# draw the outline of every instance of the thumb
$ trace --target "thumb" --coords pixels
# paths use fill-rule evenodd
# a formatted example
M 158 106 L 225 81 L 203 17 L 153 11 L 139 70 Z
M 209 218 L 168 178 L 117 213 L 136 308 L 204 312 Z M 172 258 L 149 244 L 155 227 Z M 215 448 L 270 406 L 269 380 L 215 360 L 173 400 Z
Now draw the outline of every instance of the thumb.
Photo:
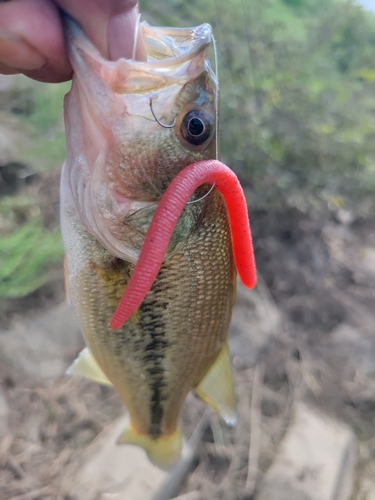
M 88 37 L 101 53 L 104 57 L 115 60 L 121 57 L 128 58 L 145 59 L 145 53 L 142 39 L 138 29 L 139 17 L 138 4 L 138 0 L 55 0 L 59 7 L 69 14 L 80 24 Z

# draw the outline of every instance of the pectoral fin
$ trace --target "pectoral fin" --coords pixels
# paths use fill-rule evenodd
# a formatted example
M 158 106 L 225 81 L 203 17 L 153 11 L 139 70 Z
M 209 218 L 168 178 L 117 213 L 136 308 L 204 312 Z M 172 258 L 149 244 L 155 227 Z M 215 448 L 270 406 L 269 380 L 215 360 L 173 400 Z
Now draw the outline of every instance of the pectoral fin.
M 235 405 L 235 401 L 233 389 L 232 375 L 229 356 L 228 344 L 226 343 L 216 360 L 199 384 L 195 388 L 196 393 L 221 416 L 228 426 L 234 426 L 237 422 L 237 414 Z
M 77 375 L 96 382 L 103 385 L 112 385 L 95 360 L 87 347 L 82 350 L 74 361 L 72 365 L 66 370 L 66 375 Z
M 171 469 L 180 456 L 182 447 L 181 436 L 180 430 L 178 429 L 173 433 L 167 436 L 161 436 L 157 438 L 153 438 L 147 435 L 141 434 L 134 430 L 130 423 L 129 428 L 125 430 L 123 434 L 119 438 L 117 442 L 119 444 L 132 444 L 142 447 L 146 452 L 151 462 L 162 469 L 167 470 Z

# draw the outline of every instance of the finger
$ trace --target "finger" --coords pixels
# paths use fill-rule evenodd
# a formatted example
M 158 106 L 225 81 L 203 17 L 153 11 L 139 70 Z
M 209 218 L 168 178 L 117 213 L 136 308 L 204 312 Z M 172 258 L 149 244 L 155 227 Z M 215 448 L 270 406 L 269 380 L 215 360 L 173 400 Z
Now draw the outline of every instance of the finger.
M 139 21 L 138 6 L 138 0 L 55 0 L 58 5 L 80 23 L 85 33 L 102 54 L 104 57 L 115 60 L 120 57 L 133 58 L 135 46 L 135 56 L 139 59 L 145 59 L 142 40 L 138 32 L 137 27 Z M 137 40 L 135 43 L 135 36 L 137 36 Z
M 55 5 L 48 0 L 11 0 L 13 1 L 0 4 L 0 63 L 5 71 L 21 72 L 37 80 L 53 82 L 60 82 L 71 78 L 72 70 L 66 53 L 64 37 L 58 10 Z
M 16 68 L 29 69 L 38 69 L 46 63 L 45 57 L 27 44 L 19 35 L 2 30 L 0 30 L 0 60 L 3 65 Z

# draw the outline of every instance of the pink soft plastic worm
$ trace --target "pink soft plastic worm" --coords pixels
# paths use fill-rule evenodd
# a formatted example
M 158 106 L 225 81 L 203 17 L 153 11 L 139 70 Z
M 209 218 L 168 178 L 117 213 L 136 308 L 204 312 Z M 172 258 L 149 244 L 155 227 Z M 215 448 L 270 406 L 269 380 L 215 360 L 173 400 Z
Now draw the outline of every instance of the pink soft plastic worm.
M 235 174 L 224 164 L 216 160 L 207 160 L 192 164 L 183 169 L 173 180 L 166 190 L 156 209 L 137 262 L 124 293 L 110 323 L 111 329 L 119 329 L 140 306 L 156 278 L 164 259 L 174 229 L 187 201 L 198 187 L 206 183 L 213 184 L 222 193 L 228 209 L 230 221 L 235 263 L 241 280 L 246 287 L 252 289 L 256 284 L 256 271 L 246 200 L 241 186 Z

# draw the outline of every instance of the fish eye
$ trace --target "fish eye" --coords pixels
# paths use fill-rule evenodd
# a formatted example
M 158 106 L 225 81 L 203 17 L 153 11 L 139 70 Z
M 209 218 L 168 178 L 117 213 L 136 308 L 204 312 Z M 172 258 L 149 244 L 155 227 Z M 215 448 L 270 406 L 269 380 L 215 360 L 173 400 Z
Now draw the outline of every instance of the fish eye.
M 181 133 L 184 139 L 189 143 L 196 146 L 202 145 L 209 137 L 210 135 L 213 123 L 213 117 L 206 112 L 201 110 L 192 110 L 187 113 L 182 120 L 181 125 Z

